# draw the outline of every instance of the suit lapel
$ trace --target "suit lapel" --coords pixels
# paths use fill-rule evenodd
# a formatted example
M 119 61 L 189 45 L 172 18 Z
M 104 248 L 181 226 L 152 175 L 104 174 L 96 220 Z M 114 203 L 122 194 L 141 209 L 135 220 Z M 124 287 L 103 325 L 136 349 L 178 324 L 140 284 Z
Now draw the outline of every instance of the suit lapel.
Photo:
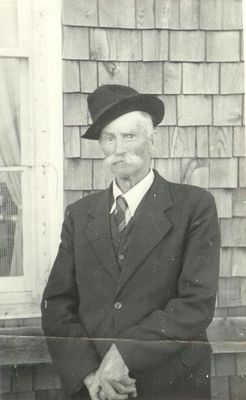
M 166 215 L 165 211 L 171 207 L 173 203 L 169 191 L 169 184 L 156 173 L 155 180 L 141 208 L 141 215 L 137 215 L 138 209 L 136 212 L 136 220 L 132 232 L 131 239 L 122 270 L 118 283 L 116 294 L 117 295 L 125 285 L 130 278 L 145 259 L 156 246 L 168 233 L 172 226 Z
M 118 266 L 115 255 L 110 229 L 110 216 L 109 211 L 110 203 L 111 187 L 106 190 L 95 204 L 93 204 L 88 212 L 90 216 L 90 221 L 87 226 L 85 232 L 87 238 L 95 252 L 103 267 L 113 280 L 117 282 L 119 277 L 120 272 Z

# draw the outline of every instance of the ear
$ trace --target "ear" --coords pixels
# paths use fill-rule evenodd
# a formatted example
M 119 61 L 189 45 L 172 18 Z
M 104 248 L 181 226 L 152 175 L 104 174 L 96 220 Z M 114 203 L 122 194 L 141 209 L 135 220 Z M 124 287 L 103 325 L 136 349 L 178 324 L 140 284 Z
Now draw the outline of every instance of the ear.
M 158 130 L 154 129 L 153 130 L 149 136 L 149 149 L 152 154 L 154 147 L 155 149 L 156 139 L 156 135 L 157 131 Z

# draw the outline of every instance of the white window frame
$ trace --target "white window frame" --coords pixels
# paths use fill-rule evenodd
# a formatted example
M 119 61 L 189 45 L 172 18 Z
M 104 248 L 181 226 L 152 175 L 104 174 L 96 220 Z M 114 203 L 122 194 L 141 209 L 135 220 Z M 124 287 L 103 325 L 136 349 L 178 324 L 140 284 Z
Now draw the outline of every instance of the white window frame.
M 10 167 L 0 168 L 0 172 L 4 170 L 13 171 L 22 171 L 23 231 L 23 277 L 0 277 L 0 319 L 40 315 L 40 309 L 39 304 L 44 285 L 55 257 L 59 241 L 61 222 L 63 218 L 63 126 L 62 103 L 62 57 L 61 50 L 62 46 L 61 23 L 61 0 L 18 0 L 19 40 L 19 48 L 0 48 L 0 57 L 19 57 L 28 61 L 28 71 L 23 71 L 28 80 L 22 82 L 20 103 L 21 107 L 21 116 L 20 125 L 22 144 L 22 165 L 18 167 Z M 23 68 L 27 67 L 23 63 Z M 24 189 L 28 187 L 29 191 Z

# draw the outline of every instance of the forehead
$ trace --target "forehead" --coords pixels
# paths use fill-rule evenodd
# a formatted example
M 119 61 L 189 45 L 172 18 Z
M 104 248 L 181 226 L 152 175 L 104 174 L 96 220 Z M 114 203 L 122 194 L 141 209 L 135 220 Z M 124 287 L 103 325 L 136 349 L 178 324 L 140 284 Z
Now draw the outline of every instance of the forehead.
M 133 129 L 137 129 L 139 124 L 143 125 L 146 124 L 146 120 L 140 111 L 134 111 L 125 114 L 115 119 L 104 127 L 101 133 L 112 132 L 114 132 L 120 130 L 121 132 L 128 131 Z

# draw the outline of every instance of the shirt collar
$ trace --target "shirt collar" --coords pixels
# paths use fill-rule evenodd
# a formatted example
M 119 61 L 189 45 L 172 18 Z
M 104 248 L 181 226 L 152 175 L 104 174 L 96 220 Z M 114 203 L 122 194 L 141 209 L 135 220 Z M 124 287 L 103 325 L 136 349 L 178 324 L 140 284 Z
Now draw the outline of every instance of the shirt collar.
M 116 198 L 120 195 L 124 197 L 127 202 L 131 216 L 132 218 L 139 204 L 153 183 L 154 181 L 155 176 L 153 170 L 151 169 L 148 175 L 147 175 L 127 192 L 124 195 L 118 186 L 115 180 L 115 178 L 113 182 L 113 192 L 114 202 L 111 208 L 110 213 L 111 214 L 115 211 L 116 205 Z

